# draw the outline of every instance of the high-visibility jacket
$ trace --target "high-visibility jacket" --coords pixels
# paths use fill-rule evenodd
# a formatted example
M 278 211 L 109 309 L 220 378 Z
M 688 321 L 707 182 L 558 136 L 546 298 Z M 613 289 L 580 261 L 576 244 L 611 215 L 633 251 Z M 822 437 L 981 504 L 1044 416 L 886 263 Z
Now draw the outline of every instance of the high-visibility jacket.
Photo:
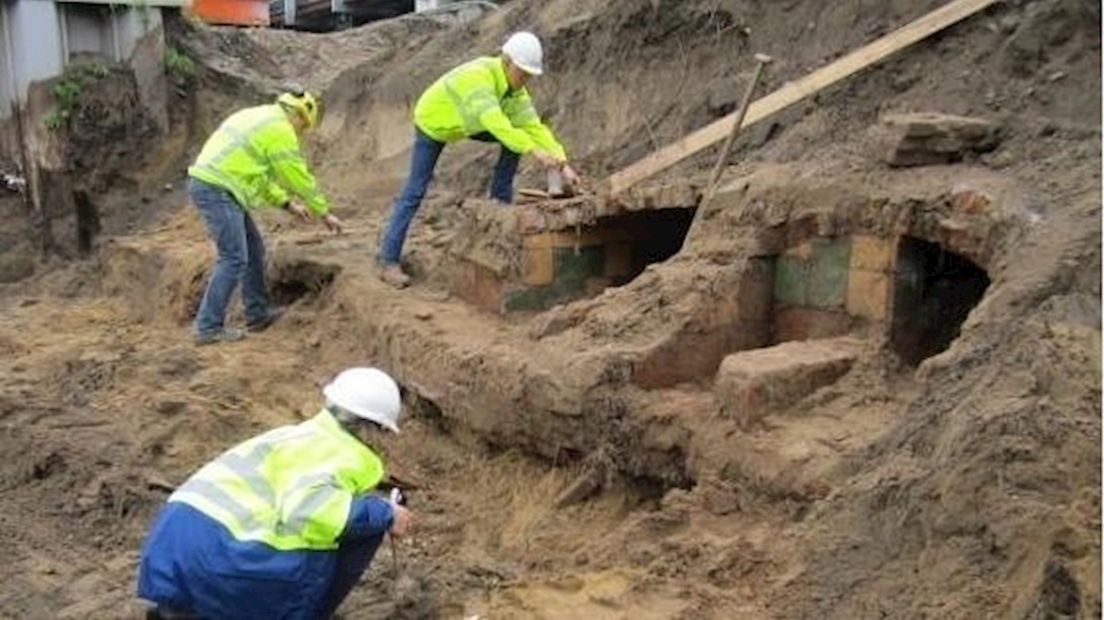
M 324 411 L 299 425 L 278 428 L 236 446 L 202 468 L 170 496 L 169 501 L 186 503 L 220 523 L 238 540 L 262 542 L 278 550 L 330 550 L 338 548 L 338 540 L 345 528 L 355 496 L 369 492 L 377 486 L 384 474 L 383 461 L 366 446 L 342 428 L 330 412 Z
M 430 86 L 419 99 L 414 109 L 414 123 L 423 133 L 440 142 L 452 142 L 487 131 L 511 151 L 524 155 L 537 148 L 559 159 L 566 160 L 566 152 L 553 133 L 541 120 L 533 105 L 527 89 L 510 90 L 502 58 L 497 57 L 482 57 L 463 64 L 449 71 Z
M 300 149 L 298 137 L 287 115 L 279 105 L 273 104 L 242 109 L 228 117 L 208 139 L 193 165 L 188 170 L 190 176 L 229 191 L 243 208 L 250 209 L 265 206 L 283 206 L 287 201 L 289 192 L 299 197 L 311 212 L 320 217 L 328 213 L 328 201 L 318 188 L 316 180 L 310 172 Z

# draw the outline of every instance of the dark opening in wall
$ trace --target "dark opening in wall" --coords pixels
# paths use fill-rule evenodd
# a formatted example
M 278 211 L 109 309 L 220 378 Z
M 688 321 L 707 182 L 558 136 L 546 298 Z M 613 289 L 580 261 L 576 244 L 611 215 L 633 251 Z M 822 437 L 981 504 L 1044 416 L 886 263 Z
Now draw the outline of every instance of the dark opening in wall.
M 891 344 L 895 352 L 907 363 L 915 365 L 926 358 L 946 350 L 954 339 L 959 336 L 961 326 L 970 312 L 982 298 L 990 282 L 986 272 L 964 256 L 946 250 L 937 244 L 910 237 L 904 237 L 900 240 L 894 276 L 893 313 L 891 332 Z
M 612 277 L 611 285 L 622 285 L 640 275 L 648 265 L 664 261 L 676 254 L 681 249 L 697 210 L 684 207 L 633 212 L 599 220 L 599 227 L 607 230 L 627 234 L 627 267 L 623 272 Z
M 101 224 L 97 208 L 85 191 L 75 191 L 74 197 L 77 225 L 77 231 L 78 249 L 81 255 L 87 255 L 93 248 L 95 237 L 101 232 Z

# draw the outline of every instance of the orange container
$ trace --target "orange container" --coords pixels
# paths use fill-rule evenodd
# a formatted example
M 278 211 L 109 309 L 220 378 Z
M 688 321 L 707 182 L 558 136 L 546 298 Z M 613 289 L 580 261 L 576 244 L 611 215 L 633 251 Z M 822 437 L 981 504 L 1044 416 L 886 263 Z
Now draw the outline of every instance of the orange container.
M 215 24 L 253 26 L 269 26 L 270 22 L 269 4 L 268 0 L 192 0 L 188 4 L 187 13 L 208 23 Z

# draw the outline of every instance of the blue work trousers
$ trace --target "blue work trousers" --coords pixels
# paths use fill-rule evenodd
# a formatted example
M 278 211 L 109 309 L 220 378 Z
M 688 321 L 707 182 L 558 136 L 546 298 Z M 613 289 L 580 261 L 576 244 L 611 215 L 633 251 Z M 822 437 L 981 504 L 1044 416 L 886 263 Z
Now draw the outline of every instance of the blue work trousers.
M 438 158 L 445 145 L 416 129 L 409 176 L 401 193 L 392 206 L 389 219 L 380 240 L 378 259 L 381 264 L 397 264 L 400 260 L 403 246 L 409 226 L 419 208 L 431 180 Z M 495 168 L 490 187 L 490 197 L 505 203 L 511 203 L 513 196 L 513 182 L 521 156 L 503 145 Z M 476 140 L 484 142 L 499 142 L 490 133 L 484 132 L 471 137 Z
M 263 240 L 250 215 L 236 201 L 227 190 L 190 177 L 188 187 L 190 198 L 204 218 L 209 236 L 216 245 L 218 257 L 195 319 L 194 329 L 197 334 L 209 334 L 218 332 L 223 328 L 227 309 L 233 292 L 240 281 L 242 285 L 242 297 L 246 322 L 262 321 L 268 316 L 270 304 L 265 283 L 265 250 Z

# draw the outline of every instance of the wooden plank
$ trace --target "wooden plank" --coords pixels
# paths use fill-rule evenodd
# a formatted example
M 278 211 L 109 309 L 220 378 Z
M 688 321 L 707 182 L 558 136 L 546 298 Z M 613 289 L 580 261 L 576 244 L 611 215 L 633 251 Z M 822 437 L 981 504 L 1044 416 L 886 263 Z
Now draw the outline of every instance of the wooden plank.
M 834 61 L 794 82 L 789 82 L 774 92 L 755 101 L 747 111 L 742 127 L 749 126 L 918 42 L 1002 0 L 955 0 L 891 33 Z M 604 183 L 611 195 L 617 195 L 637 183 L 708 147 L 729 134 L 735 121 L 735 113 L 717 120 L 613 174 Z

